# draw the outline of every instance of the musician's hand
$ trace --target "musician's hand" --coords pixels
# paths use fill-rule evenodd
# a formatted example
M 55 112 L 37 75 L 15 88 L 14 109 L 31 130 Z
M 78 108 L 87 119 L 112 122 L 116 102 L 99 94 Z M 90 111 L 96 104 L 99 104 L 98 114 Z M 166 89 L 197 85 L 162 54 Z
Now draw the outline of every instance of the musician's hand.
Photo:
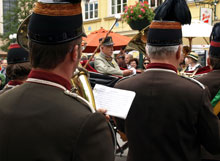
M 107 110 L 103 108 L 99 108 L 98 110 L 97 108 L 97 112 L 99 112 L 105 115 L 107 121 L 109 121 L 110 117 L 109 115 L 106 115 Z
M 132 70 L 131 70 L 123 70 L 123 76 L 128 76 L 134 73 L 133 72 Z

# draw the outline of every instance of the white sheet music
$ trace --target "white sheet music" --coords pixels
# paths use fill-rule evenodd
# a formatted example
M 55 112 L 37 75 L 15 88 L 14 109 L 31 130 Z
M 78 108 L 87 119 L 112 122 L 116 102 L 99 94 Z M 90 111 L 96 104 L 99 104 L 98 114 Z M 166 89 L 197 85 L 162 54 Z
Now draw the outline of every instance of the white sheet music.
M 96 107 L 97 109 L 102 108 L 107 109 L 107 113 L 108 115 L 115 116 L 121 118 L 126 119 L 128 113 L 135 96 L 136 95 L 135 92 L 131 91 L 118 89 L 105 86 L 104 85 L 96 84 L 93 90 L 94 95 L 95 99 Z

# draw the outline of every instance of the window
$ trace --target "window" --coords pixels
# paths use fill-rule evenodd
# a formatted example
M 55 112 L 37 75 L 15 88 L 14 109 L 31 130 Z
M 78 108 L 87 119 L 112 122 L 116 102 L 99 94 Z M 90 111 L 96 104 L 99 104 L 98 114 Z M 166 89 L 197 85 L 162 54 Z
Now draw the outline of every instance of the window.
M 116 14 L 123 13 L 125 9 L 125 6 L 127 6 L 127 0 L 111 0 L 111 13 L 112 15 Z
M 142 2 L 147 1 L 150 7 L 156 7 L 163 3 L 163 0 L 139 0 Z
M 98 18 L 98 2 L 96 1 L 92 1 L 88 3 L 85 3 L 85 11 L 84 14 L 85 12 L 84 19 L 87 20 Z

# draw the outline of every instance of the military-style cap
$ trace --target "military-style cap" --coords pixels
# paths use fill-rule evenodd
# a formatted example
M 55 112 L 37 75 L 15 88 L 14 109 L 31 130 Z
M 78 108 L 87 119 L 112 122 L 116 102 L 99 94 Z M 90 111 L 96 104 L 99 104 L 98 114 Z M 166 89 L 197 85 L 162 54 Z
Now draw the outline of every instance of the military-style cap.
M 182 36 L 181 23 L 172 21 L 153 21 L 150 25 L 147 39 L 147 43 L 150 45 L 155 46 L 173 46 L 177 45 L 182 44 Z
M 165 0 L 165 2 L 160 5 L 155 11 L 155 15 L 154 19 L 151 24 L 150 23 L 149 30 L 147 36 L 147 44 L 151 45 L 152 46 L 173 46 L 177 45 L 182 44 L 182 32 L 181 25 L 186 24 L 190 24 L 191 22 L 191 14 L 185 0 Z
M 198 53 L 192 52 L 191 52 L 186 56 L 189 57 L 197 61 L 198 61 Z
M 38 0 L 38 1 L 33 9 L 33 13 L 30 18 L 28 28 L 28 38 L 37 43 L 44 44 L 59 44 L 67 42 L 78 38 L 84 35 L 85 35 L 83 29 L 82 25 L 83 23 L 82 17 L 81 0 Z
M 211 33 L 210 40 L 210 48 L 209 53 L 211 57 L 220 58 L 220 23 L 216 23 L 213 28 Z
M 106 37 L 106 38 L 103 43 L 103 45 L 108 46 L 113 46 L 114 44 L 111 36 L 110 36 Z M 99 41 L 100 42 L 105 38 L 100 38 Z
M 22 48 L 17 44 L 12 44 L 11 46 L 10 44 L 9 50 L 7 56 L 7 60 L 8 64 L 15 64 L 20 63 L 29 62 L 29 54 L 26 50 Z

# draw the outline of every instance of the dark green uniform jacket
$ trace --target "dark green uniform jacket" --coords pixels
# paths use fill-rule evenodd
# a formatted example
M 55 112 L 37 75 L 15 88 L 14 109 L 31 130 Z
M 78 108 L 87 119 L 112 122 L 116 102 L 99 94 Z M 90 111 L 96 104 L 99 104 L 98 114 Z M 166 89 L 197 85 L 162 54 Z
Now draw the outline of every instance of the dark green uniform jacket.
M 7 92 L 3 93 L 0 97 L 1 104 L 0 109 L 0 161 L 114 161 L 114 157 L 112 137 L 104 116 L 98 112 L 92 113 L 88 107 L 69 95 L 66 89 L 70 89 L 70 85 L 68 81 L 61 77 L 53 74 L 40 71 L 32 71 L 29 76 L 27 82 Z
M 211 96 L 211 100 L 215 97 L 217 93 L 220 89 L 220 70 L 214 70 L 212 71 L 202 75 L 203 76 L 199 77 L 195 78 L 203 84 L 207 86 L 210 92 Z M 207 159 L 216 160 L 220 161 L 220 155 L 212 155 L 206 151 L 205 150 L 202 146 L 201 157 L 203 159 Z M 220 116 L 220 114 L 217 115 Z
M 203 84 L 207 86 L 210 92 L 211 96 L 211 100 L 212 100 L 220 89 L 220 69 L 218 70 L 214 70 L 205 74 L 204 74 L 200 77 L 195 78 Z
M 213 153 L 220 153 L 220 124 L 218 118 L 213 114 L 212 109 L 207 92 L 202 84 L 181 77 L 176 74 L 176 68 L 168 64 L 152 63 L 148 65 L 148 69 L 143 73 L 117 83 L 116 88 L 131 90 L 136 92 L 136 96 L 133 102 L 127 117 L 126 120 L 117 120 L 119 128 L 127 134 L 129 149 L 127 161 L 200 161 L 200 145 L 202 144 L 209 151 Z

